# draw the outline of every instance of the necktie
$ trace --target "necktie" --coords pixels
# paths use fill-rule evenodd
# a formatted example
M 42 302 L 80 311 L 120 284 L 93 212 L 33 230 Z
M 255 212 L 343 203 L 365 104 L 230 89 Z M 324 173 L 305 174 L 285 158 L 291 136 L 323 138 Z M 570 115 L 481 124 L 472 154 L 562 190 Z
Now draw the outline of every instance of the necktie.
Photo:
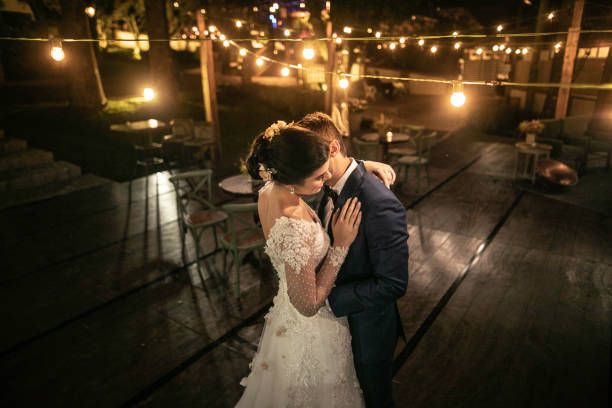
M 327 197 L 331 198 L 334 205 L 334 207 L 338 198 L 338 195 L 333 189 L 326 185 L 324 185 L 323 189 L 325 197 Z

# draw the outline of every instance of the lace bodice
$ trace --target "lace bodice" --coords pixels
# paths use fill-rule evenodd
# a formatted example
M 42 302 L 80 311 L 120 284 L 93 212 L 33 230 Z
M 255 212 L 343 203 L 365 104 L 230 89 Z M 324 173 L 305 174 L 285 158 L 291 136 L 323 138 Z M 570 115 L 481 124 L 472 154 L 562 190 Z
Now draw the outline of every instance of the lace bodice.
M 294 308 L 305 316 L 313 316 L 324 303 L 332 288 L 339 270 L 348 252 L 348 248 L 342 247 L 330 247 L 329 238 L 320 223 L 283 216 L 276 220 L 269 233 L 266 245 L 266 250 L 279 277 L 279 296 L 287 295 Z

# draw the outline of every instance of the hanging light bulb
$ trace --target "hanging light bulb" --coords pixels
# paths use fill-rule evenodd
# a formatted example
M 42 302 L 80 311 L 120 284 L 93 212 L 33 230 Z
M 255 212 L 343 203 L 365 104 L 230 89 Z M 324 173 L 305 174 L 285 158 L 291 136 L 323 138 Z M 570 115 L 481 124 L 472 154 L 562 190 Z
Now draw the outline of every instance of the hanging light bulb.
M 400 44 L 405 44 L 406 39 L 403 37 L 402 36 L 399 40 Z
M 335 41 L 336 41 L 337 44 L 341 44 L 342 42 L 342 38 L 338 37 L 337 37 Z
M 339 87 L 343 89 L 347 89 L 349 85 L 349 83 L 348 79 L 344 78 L 341 78 L 338 83 Z
M 506 46 L 504 45 L 506 44 L 502 44 L 499 46 L 499 50 L 502 51 L 503 51 Z
M 219 37 L 220 42 L 221 41 L 225 41 L 226 40 L 226 36 L 223 34 L 222 33 Z
M 381 50 L 383 48 L 381 44 L 378 44 L 377 47 L 378 50 Z
M 235 25 L 237 28 L 241 28 L 243 25 L 241 21 L 239 20 L 238 19 L 235 23 Z
M 229 48 L 230 42 L 228 40 L 224 40 L 226 41 L 223 41 L 223 46 L 227 48 L 228 46 Z
M 314 49 L 310 48 L 304 48 L 302 53 L 303 57 L 307 60 L 311 60 L 314 57 L 315 53 Z
M 423 46 L 425 41 L 422 39 L 421 38 L 418 42 L 418 44 L 419 46 Z
M 499 51 L 499 44 L 498 46 L 497 44 L 493 46 L 492 49 L 492 50 L 496 52 Z
M 91 6 L 89 6 L 84 9 L 85 13 L 91 18 L 93 18 L 95 15 L 96 11 L 95 7 Z
M 524 55 L 528 53 L 528 49 L 527 48 L 523 48 L 522 50 L 522 54 Z
M 483 53 L 483 49 L 482 48 L 478 48 L 476 52 L 479 56 L 480 55 Z
M 353 33 L 352 32 L 352 28 L 347 26 L 346 25 L 343 29 L 343 32 L 349 34 Z
M 455 31 L 451 34 L 456 37 L 458 34 L 458 33 L 459 32 Z
M 503 29 L 503 25 L 499 24 L 501 25 L 498 25 L 496 29 L 497 29 L 498 32 L 501 32 Z
M 273 3 L 273 9 L 274 7 L 277 11 L 279 8 L 279 4 L 277 3 Z
M 521 50 L 517 48 L 515 52 L 517 55 L 521 53 Z
M 243 48 L 241 50 L 240 48 L 239 54 L 242 56 L 246 56 L 247 54 L 247 50 Z
M 437 45 L 436 47 L 435 45 L 430 48 L 431 53 L 435 54 L 437 51 Z
M 462 45 L 458 42 L 454 44 L 454 47 L 457 51 L 461 46 Z
M 373 32 L 372 28 L 367 28 L 367 33 L 371 34 Z
M 261 67 L 262 66 L 264 65 L 264 62 L 262 58 L 257 58 L 256 61 L 256 65 Z
M 176 8 L 178 8 L 180 6 L 178 1 L 174 1 L 173 3 L 173 7 Z
M 307 5 L 303 2 L 301 2 L 299 6 L 301 8 L 305 8 L 306 6 Z
M 51 55 L 52 59 L 58 62 L 62 61 L 65 59 L 65 55 L 62 46 L 61 41 L 57 40 L 53 40 L 51 44 Z
M 143 97 L 145 101 L 150 101 L 153 99 L 154 99 L 155 94 L 153 89 L 148 87 L 143 90 Z
M 285 67 L 284 66 L 281 70 L 281 75 L 285 77 L 289 76 L 290 72 L 289 68 Z
M 554 12 L 550 12 L 547 16 L 547 17 L 549 20 L 553 20 L 555 16 L 555 13 Z
M 389 49 L 392 50 L 394 50 L 396 48 L 396 44 L 394 43 L 390 43 L 389 45 Z
M 211 33 L 216 31 L 217 28 L 213 25 L 209 26 L 209 32 L 211 32 Z
M 381 33 L 382 32 L 378 31 L 375 33 L 375 37 L 377 38 L 380 38 L 381 37 Z
M 291 36 L 290 35 L 290 31 L 289 29 L 285 29 L 284 31 L 284 35 L 287 37 Z
M 509 46 L 508 48 L 506 48 L 505 52 L 507 53 L 505 54 L 509 54 L 513 51 L 512 50 Z
M 458 107 L 462 107 L 465 103 L 466 99 L 465 95 L 463 91 L 463 83 L 459 81 L 453 81 L 453 92 L 450 98 L 450 102 L 453 106 Z

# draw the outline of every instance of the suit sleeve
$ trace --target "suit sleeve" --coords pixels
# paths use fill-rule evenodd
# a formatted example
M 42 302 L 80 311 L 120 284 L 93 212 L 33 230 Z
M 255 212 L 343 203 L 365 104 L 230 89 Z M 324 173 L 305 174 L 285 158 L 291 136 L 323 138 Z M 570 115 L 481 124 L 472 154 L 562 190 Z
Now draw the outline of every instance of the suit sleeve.
M 397 200 L 388 199 L 372 204 L 373 208 L 367 212 L 363 226 L 373 273 L 372 277 L 362 280 L 339 285 L 332 289 L 328 299 L 333 313 L 338 317 L 382 307 L 397 300 L 405 294 L 408 281 L 408 251 L 405 209 Z

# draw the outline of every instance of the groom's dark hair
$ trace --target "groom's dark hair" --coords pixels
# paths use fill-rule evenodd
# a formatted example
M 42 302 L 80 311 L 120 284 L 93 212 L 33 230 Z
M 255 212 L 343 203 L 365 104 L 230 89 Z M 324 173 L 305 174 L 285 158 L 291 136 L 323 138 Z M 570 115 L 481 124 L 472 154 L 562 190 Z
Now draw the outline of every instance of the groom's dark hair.
M 340 152 L 345 156 L 347 156 L 347 151 L 342 139 L 342 136 L 330 116 L 322 112 L 317 112 L 308 114 L 298 121 L 296 125 L 310 130 L 317 134 L 321 138 L 329 142 L 336 140 L 340 146 Z

